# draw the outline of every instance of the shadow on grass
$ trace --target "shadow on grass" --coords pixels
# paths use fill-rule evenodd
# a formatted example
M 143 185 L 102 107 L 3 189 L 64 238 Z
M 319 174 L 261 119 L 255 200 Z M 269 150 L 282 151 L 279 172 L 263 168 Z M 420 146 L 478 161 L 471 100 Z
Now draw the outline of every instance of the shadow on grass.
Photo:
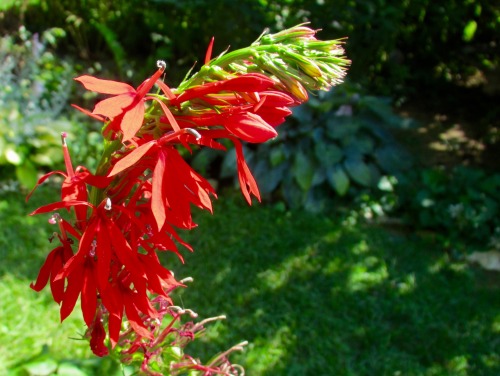
M 186 262 L 183 266 L 174 255 L 164 256 L 165 266 L 175 271 L 177 278 L 193 276 L 195 281 L 174 298 L 178 304 L 196 310 L 202 318 L 226 314 L 229 321 L 210 325 L 206 337 L 188 347 L 188 353 L 206 361 L 211 356 L 243 340 L 250 341 L 248 349 L 234 359 L 245 366 L 249 375 L 500 375 L 500 324 L 497 275 L 488 275 L 457 262 L 451 262 L 435 243 L 415 236 L 362 225 L 346 226 L 332 213 L 331 218 L 298 212 L 284 212 L 271 207 L 255 206 L 250 208 L 228 201 L 216 203 L 214 216 L 198 215 L 199 228 L 188 235 L 196 253 L 185 254 Z M 28 205 L 22 203 L 23 196 L 15 193 L 0 196 L 1 250 L 0 276 L 12 274 L 24 279 L 34 279 L 52 246 L 46 241 L 52 230 L 44 217 L 30 218 L 25 215 L 41 204 L 57 200 L 53 191 L 46 191 Z
M 206 342 L 195 343 L 187 352 L 204 359 L 244 339 L 251 341 L 247 351 L 236 358 L 248 369 L 250 375 L 457 375 L 461 374 L 496 375 L 500 371 L 498 278 L 491 284 L 481 284 L 482 272 L 473 270 L 464 264 L 451 262 L 432 242 L 418 237 L 360 225 L 344 226 L 339 220 L 297 212 L 286 213 L 267 207 L 239 208 L 232 204 L 218 203 L 215 216 L 199 216 L 200 228 L 191 236 L 196 253 L 186 255 L 186 264 L 179 267 L 174 259 L 168 261 L 178 277 L 193 276 L 195 282 L 179 294 L 183 304 L 205 317 L 226 314 L 229 322 L 208 329 Z

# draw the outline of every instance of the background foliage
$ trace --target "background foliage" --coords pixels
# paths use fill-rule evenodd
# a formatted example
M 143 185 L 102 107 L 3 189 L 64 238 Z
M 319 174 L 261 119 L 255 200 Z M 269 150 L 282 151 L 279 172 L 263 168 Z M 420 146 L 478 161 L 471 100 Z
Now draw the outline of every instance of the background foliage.
M 278 28 L 289 27 L 301 22 L 310 21 L 322 29 L 321 38 L 328 39 L 349 36 L 348 55 L 354 62 L 350 74 L 351 79 L 366 85 L 380 93 L 394 95 L 398 93 L 415 94 L 421 85 L 432 85 L 441 80 L 465 83 L 471 76 L 498 77 L 499 55 L 495 52 L 500 42 L 499 25 L 500 7 L 494 2 L 486 0 L 448 0 L 437 3 L 430 0 L 405 1 L 375 0 L 366 1 L 342 0 L 335 1 L 299 0 L 276 1 L 270 0 L 215 1 L 207 0 L 146 0 L 113 1 L 88 0 L 76 2 L 69 0 L 32 0 L 16 3 L 24 5 L 10 8 L 3 17 L 3 32 L 15 30 L 22 24 L 28 25 L 31 31 L 40 32 L 50 27 L 61 27 L 68 31 L 69 37 L 63 47 L 65 52 L 93 62 L 113 58 L 117 73 L 124 74 L 126 66 L 133 66 L 135 70 L 149 70 L 147 62 L 161 57 L 170 63 L 169 71 L 174 79 L 184 76 L 185 68 L 190 66 L 202 56 L 211 36 L 216 34 L 216 46 L 221 50 L 227 46 L 240 47 L 254 40 L 265 27 Z
M 247 146 L 245 152 L 269 205 L 259 213 L 229 203 L 212 219 L 203 219 L 201 228 L 214 228 L 209 237 L 195 236 L 196 249 L 207 252 L 195 254 L 188 266 L 201 285 L 192 297 L 180 296 L 188 303 L 200 302 L 200 312 L 219 315 L 221 307 L 244 325 L 230 337 L 228 327 L 218 325 L 207 337 L 223 346 L 249 332 L 251 345 L 244 363 L 256 365 L 255 374 L 283 374 L 289 366 L 292 374 L 320 373 L 333 352 L 339 358 L 328 365 L 335 374 L 381 374 L 438 375 L 497 374 L 500 368 L 494 298 L 498 284 L 496 277 L 470 269 L 461 261 L 465 252 L 499 249 L 500 179 L 498 160 L 500 153 L 500 4 L 486 0 L 370 0 L 366 1 L 344 0 L 182 0 L 8 0 L 0 2 L 0 202 L 2 227 L 25 229 L 1 233 L 0 241 L 6 262 L 1 272 L 2 300 L 34 307 L 27 317 L 57 323 L 34 308 L 50 302 L 46 295 L 34 302 L 21 293 L 37 272 L 25 264 L 40 266 L 46 229 L 20 217 L 30 209 L 9 204 L 19 198 L 8 192 L 32 185 L 38 171 L 57 167 L 61 162 L 59 133 L 64 129 L 74 136 L 70 146 L 75 160 L 92 168 L 100 140 L 99 125 L 67 112 L 73 99 L 82 105 L 82 94 L 69 79 L 86 72 L 135 84 L 151 73 L 158 58 L 168 61 L 166 82 L 174 88 L 196 61 L 202 60 L 210 38 L 215 35 L 215 53 L 251 44 L 266 26 L 276 30 L 306 21 L 321 29 L 320 39 L 346 37 L 347 56 L 353 61 L 348 82 L 327 94 L 313 95 L 310 103 L 296 110 L 275 141 L 258 147 Z M 216 152 L 197 154 L 191 163 L 217 180 L 222 188 L 232 185 L 234 174 Z M 19 354 L 2 351 L 11 367 L 41 350 L 42 335 L 31 342 L 15 327 L 2 326 L 3 344 L 17 337 Z M 380 218 L 396 226 L 397 232 L 361 225 Z M 314 340 L 310 322 L 318 322 L 328 336 L 322 341 Z M 17 314 L 2 303 L 1 322 L 16 322 Z M 111 365 L 78 363 L 79 369 L 103 369 Z M 318 216 L 287 208 L 300 206 L 324 213 Z M 73 347 L 68 356 L 80 357 L 84 348 Z M 86 107 L 92 107 L 96 97 L 85 96 Z M 53 344 L 56 353 L 68 341 L 62 340 Z M 216 252 L 225 261 L 212 257 Z

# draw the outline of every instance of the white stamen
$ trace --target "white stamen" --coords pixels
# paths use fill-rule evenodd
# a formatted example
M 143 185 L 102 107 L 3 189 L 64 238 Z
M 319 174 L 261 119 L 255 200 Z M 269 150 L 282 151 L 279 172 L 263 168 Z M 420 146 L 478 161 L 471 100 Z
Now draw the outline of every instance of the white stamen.
M 166 62 L 162 60 L 158 60 L 157 63 L 157 67 L 164 70 L 166 69 Z
M 180 283 L 184 283 L 182 284 L 189 282 L 193 282 L 193 278 L 191 277 L 187 277 L 185 278 L 181 280 L 180 279 Z
M 112 203 L 110 198 L 108 198 L 107 197 L 106 202 L 104 209 L 109 211 L 109 209 L 110 211 L 112 207 Z
M 202 139 L 200 138 L 202 137 L 201 134 L 199 132 L 192 128 L 185 128 L 185 131 L 189 133 L 194 136 L 195 136 L 196 140 Z
M 61 218 L 59 214 L 57 213 L 56 213 L 51 216 L 51 218 L 47 221 L 51 224 L 56 224 Z

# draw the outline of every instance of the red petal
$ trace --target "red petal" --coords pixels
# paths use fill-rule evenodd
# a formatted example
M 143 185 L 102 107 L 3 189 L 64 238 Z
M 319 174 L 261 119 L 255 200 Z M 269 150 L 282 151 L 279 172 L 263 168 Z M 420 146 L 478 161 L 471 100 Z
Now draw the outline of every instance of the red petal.
M 96 104 L 92 113 L 99 115 L 103 115 L 110 118 L 113 118 L 121 114 L 127 107 L 131 106 L 135 98 L 135 94 L 124 94 L 116 96 L 101 101 Z
M 168 107 L 162 101 L 155 97 L 146 97 L 145 99 L 153 100 L 157 101 L 160 105 L 171 126 L 174 131 L 178 131 L 181 129 L 180 128 L 175 118 Z
M 84 75 L 79 77 L 75 78 L 75 80 L 83 84 L 84 87 L 89 90 L 104 94 L 114 94 L 135 93 L 136 91 L 133 87 L 125 83 L 120 82 L 111 80 L 105 80 L 96 78 L 92 76 Z
M 175 94 L 171 91 L 171 90 L 163 81 L 159 80 L 156 83 L 160 88 L 166 96 L 167 98 L 171 100 L 176 98 Z
M 91 204 L 85 201 L 62 201 L 58 202 L 42 206 L 31 213 L 30 214 L 30 215 L 34 215 L 44 213 L 74 206 L 85 205 L 90 207 L 94 207 Z
M 79 295 L 82 289 L 83 279 L 83 265 L 80 265 L 80 268 L 68 278 L 68 284 L 63 298 L 61 307 L 60 312 L 61 322 L 68 317 L 73 310 L 76 303 Z
M 137 97 L 140 99 L 144 98 L 146 95 L 157 82 L 163 73 L 165 69 L 160 67 L 152 76 L 144 81 L 137 89 Z
M 128 154 L 117 162 L 111 170 L 108 175 L 110 177 L 115 175 L 119 173 L 132 166 L 136 165 L 139 160 L 148 152 L 150 148 L 156 145 L 156 141 L 151 141 L 144 144 L 133 150 Z
M 191 88 L 185 91 L 172 101 L 173 104 L 178 104 L 194 98 L 199 98 L 209 94 L 217 93 L 221 91 L 252 92 L 259 92 L 267 89 L 276 83 L 270 78 L 262 74 L 256 73 L 249 73 L 231 79 L 207 83 L 196 87 Z
M 125 267 L 130 273 L 140 278 L 145 278 L 146 276 L 145 272 L 142 267 L 136 255 L 120 230 L 113 222 L 109 221 L 107 224 L 107 228 L 109 232 L 110 238 L 116 255 L 119 260 Z
M 141 101 L 131 108 L 126 111 L 121 122 L 120 126 L 123 136 L 122 143 L 130 140 L 134 137 L 141 127 L 144 119 L 145 110 L 143 101 Z
M 86 229 L 81 238 L 79 242 L 79 247 L 77 253 L 68 260 L 64 265 L 62 269 L 55 278 L 56 280 L 66 278 L 73 274 L 76 268 L 80 268 L 83 263 L 88 252 L 92 246 L 92 242 L 95 238 L 95 233 L 97 225 L 97 221 L 92 221 Z
M 252 203 L 250 194 L 253 194 L 260 202 L 261 200 L 260 193 L 256 182 L 244 158 L 243 151 L 241 144 L 238 140 L 233 140 L 235 147 L 236 154 L 237 158 L 238 176 L 240 187 L 244 196 L 246 200 L 249 205 Z
M 166 158 L 163 152 L 160 152 L 158 156 L 158 160 L 153 173 L 152 185 L 151 209 L 159 230 L 161 229 L 166 219 L 166 200 L 163 194 L 163 179 L 165 170 L 166 162 Z
M 214 42 L 214 37 L 212 37 L 209 43 L 206 53 L 205 57 L 205 61 L 204 63 L 205 65 L 208 64 L 211 59 Z
M 62 268 L 66 260 L 63 259 L 64 255 L 62 249 L 55 259 L 52 265 L 51 276 L 52 278 L 50 284 L 51 291 L 55 302 L 59 304 L 62 300 L 64 296 L 64 287 L 65 283 L 64 279 L 55 280 L 55 277 L 59 272 Z
M 245 141 L 253 143 L 261 143 L 277 136 L 276 130 L 262 119 L 260 116 L 252 113 L 235 113 L 229 117 L 224 125 L 226 129 L 227 129 L 237 137 Z
M 78 106 L 74 104 L 71 104 L 71 106 L 85 114 L 99 121 L 104 122 L 106 121 L 105 117 L 98 115 L 96 115 L 89 111 Z
M 131 301 L 127 301 L 127 297 L 125 297 L 125 310 L 127 317 L 128 321 L 135 332 L 139 335 L 146 338 L 150 339 L 154 338 L 152 333 L 147 330 L 143 323 L 141 318 L 138 313 L 137 309 Z
M 100 226 L 97 235 L 97 246 L 96 250 L 97 260 L 97 271 L 99 290 L 102 291 L 105 289 L 109 279 L 111 258 L 112 258 L 111 242 L 109 238 L 108 231 L 104 226 Z
M 52 265 L 55 259 L 56 255 L 63 247 L 59 246 L 53 250 L 48 254 L 46 259 L 39 272 L 36 282 L 29 285 L 34 290 L 38 292 L 44 288 L 48 282 L 52 267 Z
M 272 126 L 275 127 L 281 124 L 285 121 L 285 117 L 286 117 L 292 114 L 292 112 L 289 108 L 285 107 L 268 107 L 262 106 L 259 110 L 255 112 L 257 114 L 267 123 Z
M 295 102 L 293 98 L 287 94 L 283 92 L 275 91 L 267 91 L 260 93 L 261 99 L 265 100 L 261 106 L 268 107 L 276 107 L 291 106 L 295 104 Z
M 105 176 L 94 175 L 83 166 L 78 166 L 76 175 L 79 180 L 80 181 L 95 187 L 102 189 L 107 187 L 111 182 L 113 180 Z
M 94 320 L 96 312 L 97 304 L 97 293 L 96 284 L 94 279 L 93 266 L 94 260 L 87 260 L 83 272 L 83 282 L 81 294 L 81 307 L 84 319 L 89 328 Z
M 93 353 L 98 356 L 101 357 L 108 355 L 109 352 L 107 347 L 103 344 L 106 337 L 106 334 L 99 314 L 95 319 L 92 328 L 90 343 L 90 346 Z
M 67 175 L 64 172 L 60 171 L 52 171 L 48 173 L 39 178 L 35 186 L 32 190 L 27 196 L 26 199 L 26 203 L 30 198 L 31 196 L 39 185 L 41 185 L 47 179 L 51 176 L 55 174 L 59 174 L 65 177 L 66 179 Z

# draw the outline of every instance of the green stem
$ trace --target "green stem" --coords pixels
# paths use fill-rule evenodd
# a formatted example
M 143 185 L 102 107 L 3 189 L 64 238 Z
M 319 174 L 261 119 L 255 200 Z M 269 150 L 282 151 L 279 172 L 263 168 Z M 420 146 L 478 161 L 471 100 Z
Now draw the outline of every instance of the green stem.
M 104 176 L 108 171 L 110 164 L 111 155 L 122 147 L 122 142 L 118 139 L 113 141 L 105 141 L 105 147 L 97 168 L 95 176 Z M 91 204 L 96 206 L 99 205 L 104 198 L 105 192 L 107 188 L 103 189 L 100 189 L 96 187 L 92 187 L 90 193 L 89 201 Z
M 248 60 L 249 58 L 258 56 L 259 52 L 272 53 L 279 53 L 280 45 L 258 45 L 244 48 L 229 52 L 212 60 L 207 64 L 201 67 L 199 71 L 188 79 L 181 83 L 177 89 L 179 93 L 195 85 L 199 82 L 200 83 L 204 82 L 207 76 L 211 74 L 214 67 L 224 68 L 236 61 Z

